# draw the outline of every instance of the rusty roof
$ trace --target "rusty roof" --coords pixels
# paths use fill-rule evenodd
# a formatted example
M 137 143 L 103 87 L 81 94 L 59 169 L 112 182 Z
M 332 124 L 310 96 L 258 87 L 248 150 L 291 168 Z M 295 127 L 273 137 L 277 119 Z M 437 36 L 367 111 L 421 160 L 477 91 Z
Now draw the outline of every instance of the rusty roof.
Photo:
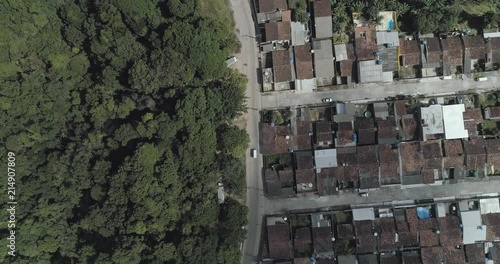
M 440 40 L 442 44 L 443 50 L 443 60 L 455 66 L 461 66 L 463 63 L 463 47 L 461 41 L 459 37 L 448 37 L 450 38 Z
M 286 0 L 259 0 L 259 12 L 272 12 L 278 10 L 284 10 L 288 9 Z
M 313 71 L 311 49 L 309 42 L 307 45 L 294 46 L 294 51 L 296 70 L 297 79 L 312 79 L 313 77 Z
M 284 224 L 277 224 L 279 225 L 267 226 L 268 235 L 269 253 L 271 258 L 284 259 L 288 259 L 293 257 L 293 252 L 292 245 L 289 234 L 289 230 L 288 225 Z
M 291 38 L 291 22 L 285 21 L 282 21 L 278 22 L 273 22 L 265 23 L 265 31 L 266 41 L 288 40 L 292 39 Z
M 483 119 L 483 117 L 482 112 L 480 108 L 467 108 L 463 114 L 464 120 L 465 121 L 476 121 L 477 123 L 481 123 Z
M 375 59 L 374 53 L 377 51 L 377 46 L 375 37 L 376 33 L 375 26 L 371 25 L 363 27 L 357 27 L 355 30 L 355 49 L 358 61 L 365 60 L 371 60 Z
M 480 59 L 484 60 L 486 51 L 485 50 L 485 45 L 483 37 L 479 35 L 475 35 L 477 36 L 463 36 L 464 45 L 465 49 L 465 56 L 469 57 L 471 59 Z
M 331 5 L 329 0 L 315 0 L 314 3 L 313 7 L 314 9 L 314 17 L 326 17 L 330 16 L 331 18 L 332 14 Z

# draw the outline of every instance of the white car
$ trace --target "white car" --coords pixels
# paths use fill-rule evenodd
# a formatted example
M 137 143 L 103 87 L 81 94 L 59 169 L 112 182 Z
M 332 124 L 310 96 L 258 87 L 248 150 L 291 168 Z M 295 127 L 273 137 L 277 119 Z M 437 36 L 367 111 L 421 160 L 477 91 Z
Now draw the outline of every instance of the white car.
M 257 159 L 258 154 L 256 149 L 251 149 L 250 152 L 250 156 L 255 159 L 256 157 Z
M 325 103 L 328 103 L 333 102 L 332 98 L 324 98 L 321 100 Z

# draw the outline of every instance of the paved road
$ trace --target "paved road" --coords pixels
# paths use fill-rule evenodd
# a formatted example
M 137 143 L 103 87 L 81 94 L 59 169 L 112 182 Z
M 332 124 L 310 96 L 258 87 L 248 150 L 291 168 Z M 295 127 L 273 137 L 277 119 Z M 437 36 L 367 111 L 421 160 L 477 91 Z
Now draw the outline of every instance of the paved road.
M 316 104 L 320 104 L 323 98 L 331 98 L 335 101 L 357 101 L 370 100 L 372 101 L 383 100 L 388 97 L 393 97 L 399 95 L 431 95 L 450 94 L 470 90 L 485 91 L 500 88 L 500 77 L 489 77 L 487 82 L 478 82 L 470 79 L 464 80 L 442 80 L 437 78 L 407 81 L 395 81 L 391 83 L 354 84 L 352 88 L 348 89 L 321 91 L 310 93 L 302 93 L 293 91 L 270 93 L 262 96 L 262 109 L 273 109 L 301 105 Z
M 277 214 L 294 210 L 313 210 L 321 208 L 344 205 L 379 204 L 385 203 L 387 204 L 393 201 L 410 201 L 411 204 L 415 200 L 449 197 L 462 198 L 467 198 L 468 195 L 472 196 L 489 193 L 494 193 L 498 194 L 500 181 L 490 181 L 470 182 L 433 186 L 418 187 L 405 189 L 399 189 L 399 187 L 384 187 L 378 190 L 369 192 L 369 197 L 361 197 L 355 193 L 317 197 L 305 197 L 299 198 L 277 199 L 269 200 L 266 206 L 266 214 Z
M 249 111 L 246 115 L 247 123 L 246 130 L 250 137 L 250 148 L 258 149 L 259 142 L 258 137 L 259 133 L 258 128 L 258 124 L 260 119 L 259 114 L 261 107 L 261 98 L 260 87 L 257 80 L 258 58 L 257 44 L 255 38 L 255 29 L 250 6 L 250 1 L 234 0 L 230 1 L 234 15 L 238 37 L 242 45 L 241 52 L 237 57 L 239 61 L 235 66 L 238 70 L 246 75 L 248 79 L 246 94 Z M 247 188 L 246 199 L 249 210 L 247 231 L 247 238 L 243 245 L 242 263 L 247 264 L 254 263 L 258 260 L 261 238 L 262 222 L 266 200 L 263 194 L 263 186 L 261 178 L 260 168 L 262 168 L 262 159 L 261 155 L 256 159 L 251 158 L 247 151 L 246 160 L 246 178 Z

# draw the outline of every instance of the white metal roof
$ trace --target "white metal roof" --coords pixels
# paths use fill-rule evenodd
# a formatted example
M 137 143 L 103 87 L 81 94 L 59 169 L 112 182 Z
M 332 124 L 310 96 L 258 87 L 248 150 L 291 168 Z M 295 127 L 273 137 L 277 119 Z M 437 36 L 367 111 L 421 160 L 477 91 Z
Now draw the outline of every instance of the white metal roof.
M 347 44 L 336 44 L 334 45 L 335 57 L 336 61 L 343 61 L 348 60 L 346 45 Z
M 440 134 L 444 133 L 443 114 L 441 105 L 431 105 L 427 107 L 421 107 L 421 118 L 423 122 L 422 124 L 422 128 L 424 136 L 427 135 Z
M 500 213 L 500 202 L 499 198 L 489 198 L 487 199 L 481 199 L 480 202 L 480 210 L 481 214 L 498 213 Z
M 480 212 L 477 209 L 472 211 L 466 211 L 460 213 L 462 221 L 463 227 L 463 244 L 473 244 L 477 241 L 482 241 L 486 240 L 486 226 L 482 224 Z
M 352 210 L 353 216 L 353 220 L 355 221 L 370 220 L 374 220 L 375 218 L 374 209 L 372 208 L 362 208 L 360 209 L 354 209 Z
M 337 150 L 335 149 L 323 149 L 319 150 L 315 150 L 314 152 L 314 156 L 316 169 L 327 168 L 333 167 L 337 167 Z
M 295 90 L 298 92 L 313 92 L 313 90 L 317 88 L 316 79 L 314 78 L 312 79 L 296 79 L 295 82 Z
M 315 20 L 315 37 L 318 38 L 331 38 L 333 35 L 332 17 L 331 16 L 327 16 L 325 17 L 316 17 Z
M 390 45 L 395 47 L 399 46 L 399 39 L 398 32 L 376 31 L 376 37 L 377 45 L 379 45 L 390 44 Z
M 448 105 L 442 106 L 442 112 L 444 123 L 445 139 L 453 139 L 468 138 L 469 136 L 468 131 L 464 127 L 463 111 L 465 113 L 465 108 L 464 104 L 456 104 L 452 105 Z
M 383 71 L 382 66 L 381 64 L 377 64 L 375 60 L 370 60 L 366 61 L 358 61 L 359 81 L 360 83 L 377 82 L 382 82 L 383 80 Z
M 291 22 L 291 37 L 292 45 L 294 46 L 301 45 L 305 45 L 309 38 L 308 35 L 308 31 L 306 25 L 299 22 Z

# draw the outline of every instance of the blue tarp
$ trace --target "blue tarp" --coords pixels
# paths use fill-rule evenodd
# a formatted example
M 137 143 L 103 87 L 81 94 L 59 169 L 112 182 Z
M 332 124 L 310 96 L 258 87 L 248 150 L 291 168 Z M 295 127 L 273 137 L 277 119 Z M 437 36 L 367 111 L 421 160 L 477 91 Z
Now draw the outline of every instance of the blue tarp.
M 417 214 L 419 219 L 427 219 L 431 218 L 430 212 L 428 207 L 417 207 Z

